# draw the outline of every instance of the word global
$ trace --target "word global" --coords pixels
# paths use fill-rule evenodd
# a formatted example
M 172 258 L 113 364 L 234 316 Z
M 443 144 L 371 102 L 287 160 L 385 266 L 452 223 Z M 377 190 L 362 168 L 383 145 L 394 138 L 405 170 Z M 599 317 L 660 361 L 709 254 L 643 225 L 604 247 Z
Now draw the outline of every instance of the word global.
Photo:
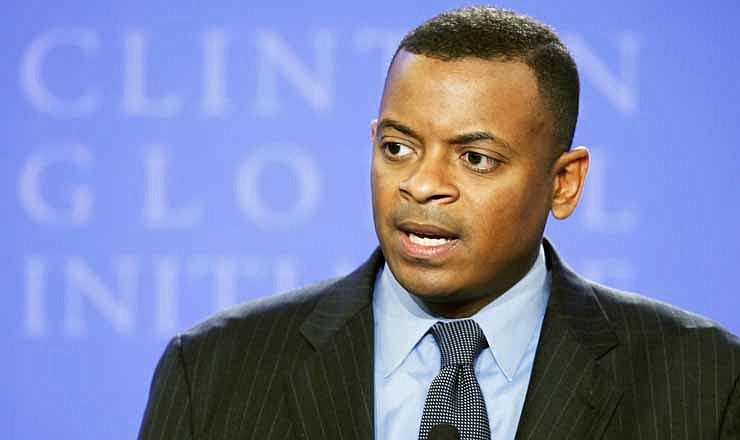
M 249 150 L 235 169 L 234 188 L 234 200 L 237 208 L 244 218 L 263 230 L 285 230 L 307 223 L 319 207 L 321 188 L 321 173 L 309 150 L 291 144 L 271 144 Z M 22 166 L 19 175 L 18 194 L 21 206 L 27 215 L 38 224 L 45 225 L 83 227 L 89 225 L 93 217 L 95 198 L 94 184 L 81 182 L 95 165 L 94 151 L 82 145 L 68 145 L 34 150 Z M 140 164 L 145 180 L 141 218 L 146 227 L 158 229 L 178 229 L 195 227 L 201 224 L 206 209 L 202 200 L 180 201 L 177 207 L 169 198 L 169 188 L 176 187 L 176 182 L 170 182 L 168 178 L 170 164 L 173 160 L 170 153 L 162 147 L 153 146 L 145 150 Z M 295 180 L 294 201 L 288 208 L 277 210 L 267 201 L 261 186 L 267 167 L 278 165 Z M 50 187 L 64 188 L 63 194 L 56 198 L 65 200 L 50 200 L 45 194 Z M 62 180 L 52 172 L 61 168 L 68 171 L 70 176 Z
M 270 144 L 250 150 L 236 167 L 233 188 L 235 206 L 245 219 L 263 231 L 284 231 L 310 223 L 320 206 L 322 187 L 322 173 L 310 149 L 288 144 Z M 37 224 L 59 227 L 84 227 L 89 225 L 93 217 L 95 196 L 95 182 L 80 182 L 81 178 L 95 166 L 93 150 L 81 145 L 33 150 L 21 166 L 18 185 L 18 194 L 20 205 L 27 216 Z M 177 186 L 169 177 L 170 166 L 176 166 L 176 159 L 166 148 L 154 146 L 143 151 L 141 163 L 145 184 L 142 196 L 143 204 L 140 214 L 141 221 L 145 227 L 162 230 L 201 227 L 206 209 L 205 200 L 191 197 L 184 201 L 180 197 L 177 204 L 170 200 L 169 189 Z M 577 214 L 586 230 L 604 233 L 621 233 L 633 231 L 638 222 L 637 209 L 632 205 L 615 210 L 607 208 L 606 176 L 608 160 L 605 149 L 593 148 L 590 170 L 590 183 L 584 190 L 582 206 Z M 287 208 L 275 209 L 265 195 L 263 180 L 269 165 L 279 165 L 293 178 L 295 198 Z M 66 168 L 77 176 L 73 180 L 54 178 L 51 168 Z M 63 200 L 50 200 L 44 195 L 48 187 L 63 188 Z

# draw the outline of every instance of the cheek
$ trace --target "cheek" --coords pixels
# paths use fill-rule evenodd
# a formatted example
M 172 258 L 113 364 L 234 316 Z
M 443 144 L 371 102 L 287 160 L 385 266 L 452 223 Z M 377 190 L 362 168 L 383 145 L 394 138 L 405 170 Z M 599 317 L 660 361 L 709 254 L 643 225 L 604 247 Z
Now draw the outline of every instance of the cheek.
M 392 176 L 380 167 L 376 167 L 375 161 L 371 168 L 371 188 L 373 208 L 376 215 L 384 213 L 390 209 L 393 202 L 393 187 Z
M 397 187 L 398 176 L 394 174 L 394 168 L 388 164 L 387 164 L 378 148 L 374 148 L 374 151 L 371 162 L 371 185 L 374 192 L 383 193 L 389 192 L 394 186 Z
M 380 191 L 379 187 L 383 182 L 380 172 L 377 165 L 377 158 L 373 154 L 371 165 L 370 175 L 371 179 L 371 190 L 373 197 L 373 202 L 374 202 Z
M 541 189 L 525 179 L 512 179 L 506 183 L 500 182 L 496 187 L 484 192 L 477 192 L 475 198 L 471 200 L 470 218 L 476 231 L 480 234 L 479 238 L 486 247 L 501 245 L 507 242 L 518 240 L 522 233 L 528 233 L 531 228 L 541 222 L 543 207 L 542 199 L 540 195 Z

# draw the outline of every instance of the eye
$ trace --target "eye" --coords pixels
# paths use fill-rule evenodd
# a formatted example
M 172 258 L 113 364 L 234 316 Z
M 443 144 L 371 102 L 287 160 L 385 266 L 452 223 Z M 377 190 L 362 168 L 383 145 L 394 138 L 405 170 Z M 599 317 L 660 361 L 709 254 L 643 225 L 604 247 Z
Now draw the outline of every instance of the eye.
M 486 155 L 473 151 L 469 151 L 464 153 L 462 157 L 468 164 L 467 166 L 474 171 L 481 173 L 486 173 L 491 171 L 497 167 L 500 163 L 500 161 L 496 159 Z
M 386 142 L 381 145 L 381 147 L 387 157 L 391 160 L 398 160 L 412 153 L 413 151 L 411 148 L 403 144 L 396 142 Z

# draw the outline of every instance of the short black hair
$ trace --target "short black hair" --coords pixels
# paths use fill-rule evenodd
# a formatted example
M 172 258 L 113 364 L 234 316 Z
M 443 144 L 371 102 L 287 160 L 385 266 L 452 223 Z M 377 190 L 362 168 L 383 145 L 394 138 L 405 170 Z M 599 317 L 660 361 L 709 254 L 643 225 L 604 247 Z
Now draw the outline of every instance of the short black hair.
M 538 83 L 538 91 L 546 108 L 552 116 L 554 147 L 558 155 L 571 147 L 576 126 L 579 104 L 579 79 L 576 64 L 569 52 L 552 28 L 532 18 L 510 10 L 491 7 L 476 6 L 459 8 L 437 15 L 409 32 L 400 43 L 392 59 L 402 50 L 414 54 L 446 61 L 456 60 L 468 57 L 501 61 L 520 61 L 532 68 Z

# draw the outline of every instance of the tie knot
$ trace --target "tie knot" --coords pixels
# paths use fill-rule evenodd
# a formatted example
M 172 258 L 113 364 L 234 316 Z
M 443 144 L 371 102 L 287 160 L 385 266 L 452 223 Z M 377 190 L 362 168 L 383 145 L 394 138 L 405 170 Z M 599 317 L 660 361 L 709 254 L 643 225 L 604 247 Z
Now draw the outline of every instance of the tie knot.
M 441 355 L 441 368 L 451 365 L 471 364 L 481 351 L 489 345 L 481 329 L 475 321 L 468 319 L 466 320 L 445 322 L 438 322 L 431 327 L 431 331 L 440 349 Z

